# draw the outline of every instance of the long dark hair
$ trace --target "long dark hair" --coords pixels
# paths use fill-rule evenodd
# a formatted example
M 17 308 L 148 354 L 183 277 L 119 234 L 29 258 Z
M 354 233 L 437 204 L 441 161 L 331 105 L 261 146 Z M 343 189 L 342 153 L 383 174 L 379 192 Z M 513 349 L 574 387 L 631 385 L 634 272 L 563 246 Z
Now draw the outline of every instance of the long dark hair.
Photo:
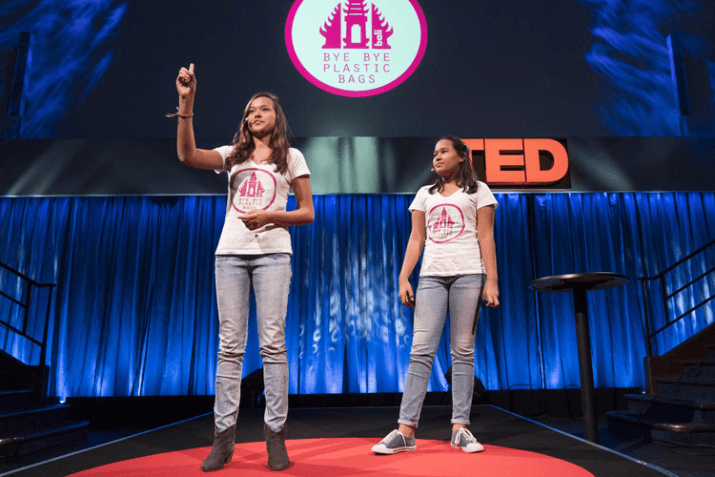
M 456 176 L 456 183 L 461 186 L 466 193 L 473 193 L 477 191 L 478 187 L 478 178 L 476 173 L 473 168 L 472 164 L 471 151 L 461 138 L 449 135 L 444 135 L 437 142 L 444 140 L 449 140 L 452 144 L 455 150 L 460 157 L 464 159 L 460 164 L 460 168 Z M 438 180 L 430 188 L 428 193 L 432 194 L 435 192 L 442 192 L 446 181 L 443 176 L 439 176 Z
M 243 163 L 249 159 L 255 149 L 254 136 L 250 130 L 247 123 L 247 118 L 250 107 L 254 100 L 260 97 L 266 97 L 272 101 L 275 113 L 275 126 L 271 134 L 269 146 L 272 150 L 269 162 L 275 164 L 275 170 L 279 173 L 286 173 L 288 165 L 287 157 L 290 146 L 288 138 L 288 133 L 289 129 L 285 115 L 279 103 L 279 98 L 274 94 L 267 92 L 260 92 L 253 95 L 246 105 L 240 125 L 231 143 L 234 147 L 226 162 L 227 169 L 229 172 L 234 165 Z

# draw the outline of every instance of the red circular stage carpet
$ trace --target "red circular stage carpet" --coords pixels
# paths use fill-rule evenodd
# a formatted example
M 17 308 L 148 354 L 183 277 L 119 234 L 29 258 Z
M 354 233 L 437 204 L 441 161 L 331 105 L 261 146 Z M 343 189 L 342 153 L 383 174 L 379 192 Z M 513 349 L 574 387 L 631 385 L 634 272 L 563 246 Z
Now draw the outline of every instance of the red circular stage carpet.
M 241 476 L 297 476 L 304 477 L 327 476 L 336 477 L 399 476 L 452 477 L 469 475 L 509 477 L 544 476 L 594 477 L 591 473 L 571 463 L 552 457 L 527 451 L 487 445 L 482 453 L 470 454 L 451 448 L 448 441 L 424 440 L 417 439 L 417 450 L 389 456 L 374 455 L 369 450 L 380 438 L 328 438 L 322 439 L 288 440 L 286 444 L 292 462 L 290 467 L 280 473 L 268 470 L 265 442 L 258 442 L 237 444 L 232 462 L 221 470 L 210 475 Z M 76 473 L 70 476 L 114 477 L 127 476 L 174 477 L 191 476 L 207 476 L 200 469 L 201 462 L 208 454 L 210 447 L 205 447 L 154 455 L 118 462 Z

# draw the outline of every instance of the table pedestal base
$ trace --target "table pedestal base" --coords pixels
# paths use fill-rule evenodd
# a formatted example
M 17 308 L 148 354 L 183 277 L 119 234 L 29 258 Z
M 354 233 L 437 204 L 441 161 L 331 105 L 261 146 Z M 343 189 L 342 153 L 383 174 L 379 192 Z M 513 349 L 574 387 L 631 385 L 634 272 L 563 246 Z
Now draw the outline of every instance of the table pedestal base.
M 585 434 L 585 439 L 598 444 L 598 438 L 596 412 L 594 397 L 594 383 L 589 330 L 586 297 L 586 290 L 582 288 L 575 288 L 573 292 L 575 317 L 576 321 L 577 339 L 581 388 L 581 396 L 583 411 L 583 418 Z

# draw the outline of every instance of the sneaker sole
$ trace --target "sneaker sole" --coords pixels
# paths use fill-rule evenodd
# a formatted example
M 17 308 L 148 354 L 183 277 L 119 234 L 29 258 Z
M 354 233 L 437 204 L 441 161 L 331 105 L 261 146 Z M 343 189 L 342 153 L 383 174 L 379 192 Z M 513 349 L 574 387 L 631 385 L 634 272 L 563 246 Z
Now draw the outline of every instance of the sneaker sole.
M 416 450 L 416 446 L 412 446 L 408 447 L 404 447 L 393 449 L 386 449 L 388 448 L 381 449 L 377 449 L 374 447 L 370 450 L 374 453 L 384 455 L 391 455 L 396 453 L 412 451 Z
M 474 453 L 483 452 L 484 450 L 484 448 L 477 450 L 473 451 L 469 451 L 465 449 L 465 448 L 459 445 L 457 445 L 450 443 L 452 444 L 450 444 L 452 448 L 458 448 L 462 450 L 463 452 L 468 453 Z

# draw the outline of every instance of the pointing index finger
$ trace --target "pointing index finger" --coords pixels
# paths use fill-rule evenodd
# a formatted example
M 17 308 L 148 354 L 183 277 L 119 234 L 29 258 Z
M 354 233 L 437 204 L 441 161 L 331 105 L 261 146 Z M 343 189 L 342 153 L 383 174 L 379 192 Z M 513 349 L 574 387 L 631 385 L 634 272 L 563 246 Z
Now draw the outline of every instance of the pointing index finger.
M 195 64 L 191 63 L 189 69 L 189 71 L 192 75 L 194 72 L 194 65 Z

